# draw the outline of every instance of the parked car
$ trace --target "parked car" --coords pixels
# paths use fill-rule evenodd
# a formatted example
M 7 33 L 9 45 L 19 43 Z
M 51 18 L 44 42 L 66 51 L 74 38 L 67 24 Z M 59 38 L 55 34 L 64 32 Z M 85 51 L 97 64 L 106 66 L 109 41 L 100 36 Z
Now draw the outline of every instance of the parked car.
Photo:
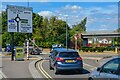
M 120 56 L 116 56 L 118 57 L 111 57 L 113 58 L 109 60 L 100 67 L 99 67 L 91 73 L 88 79 L 89 80 L 120 80 Z
M 51 71 L 52 69 L 56 71 L 55 72 L 56 74 L 63 70 L 77 70 L 78 72 L 78 70 L 82 72 L 83 70 L 83 63 L 82 58 L 81 58 L 76 50 L 63 48 L 55 48 L 57 49 L 53 49 L 55 50 L 51 53 L 49 62 L 50 66 L 49 64 L 50 68 Z

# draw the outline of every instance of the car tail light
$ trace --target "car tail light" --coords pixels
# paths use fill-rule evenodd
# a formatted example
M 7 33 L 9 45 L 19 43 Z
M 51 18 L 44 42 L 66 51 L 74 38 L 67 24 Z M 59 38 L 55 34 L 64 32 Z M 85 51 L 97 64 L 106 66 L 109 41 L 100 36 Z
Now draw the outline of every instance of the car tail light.
M 76 58 L 76 60 L 83 60 L 81 59 L 83 58 L 80 57 Z
M 55 59 L 57 60 L 55 61 L 58 61 L 63 62 L 64 60 L 64 59 L 59 57 Z

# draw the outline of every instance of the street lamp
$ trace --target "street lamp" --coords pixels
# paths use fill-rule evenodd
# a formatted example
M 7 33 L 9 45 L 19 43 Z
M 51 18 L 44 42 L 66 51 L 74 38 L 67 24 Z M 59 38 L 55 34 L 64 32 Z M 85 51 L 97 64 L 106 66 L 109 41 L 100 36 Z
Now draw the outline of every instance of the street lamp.
M 67 31 L 68 33 L 67 26 L 67 14 L 66 16 L 66 50 L 68 48 L 67 45 Z

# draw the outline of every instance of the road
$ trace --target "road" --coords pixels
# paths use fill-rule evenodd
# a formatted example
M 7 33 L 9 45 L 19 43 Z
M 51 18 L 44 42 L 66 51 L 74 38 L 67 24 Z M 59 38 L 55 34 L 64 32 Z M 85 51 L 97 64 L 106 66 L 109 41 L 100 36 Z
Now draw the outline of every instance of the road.
M 84 80 L 86 79 L 87 80 L 88 77 L 90 73 L 91 72 L 99 66 L 99 63 L 97 61 L 97 56 L 94 56 L 95 59 L 91 59 L 87 58 L 89 59 L 85 58 L 85 60 L 83 56 L 83 58 L 84 68 L 83 73 L 72 71 L 65 71 L 59 74 L 55 74 L 54 70 L 51 70 L 49 69 L 49 65 L 48 54 L 44 55 L 41 55 L 42 58 L 43 56 L 44 60 L 39 61 L 36 66 L 38 66 L 36 68 L 38 69 L 43 78 L 48 78 L 49 80 L 49 78 L 53 79 L 57 80 L 55 79 L 61 79 L 59 78 L 66 79 L 67 78 L 71 79 L 75 78 L 73 79 L 80 79 L 80 78 Z

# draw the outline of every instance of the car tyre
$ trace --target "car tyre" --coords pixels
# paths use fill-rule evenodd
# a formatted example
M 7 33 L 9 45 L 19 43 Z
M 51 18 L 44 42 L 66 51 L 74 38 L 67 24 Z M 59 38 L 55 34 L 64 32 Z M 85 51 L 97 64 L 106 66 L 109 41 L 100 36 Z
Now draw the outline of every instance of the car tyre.
M 50 70 L 54 70 L 52 66 L 51 65 L 51 61 L 49 59 L 49 68 Z
M 37 55 L 40 55 L 40 53 L 37 53 Z
M 93 80 L 93 78 L 89 77 L 88 80 Z
M 55 69 L 54 67 L 55 74 L 59 74 L 60 71 L 55 67 Z

